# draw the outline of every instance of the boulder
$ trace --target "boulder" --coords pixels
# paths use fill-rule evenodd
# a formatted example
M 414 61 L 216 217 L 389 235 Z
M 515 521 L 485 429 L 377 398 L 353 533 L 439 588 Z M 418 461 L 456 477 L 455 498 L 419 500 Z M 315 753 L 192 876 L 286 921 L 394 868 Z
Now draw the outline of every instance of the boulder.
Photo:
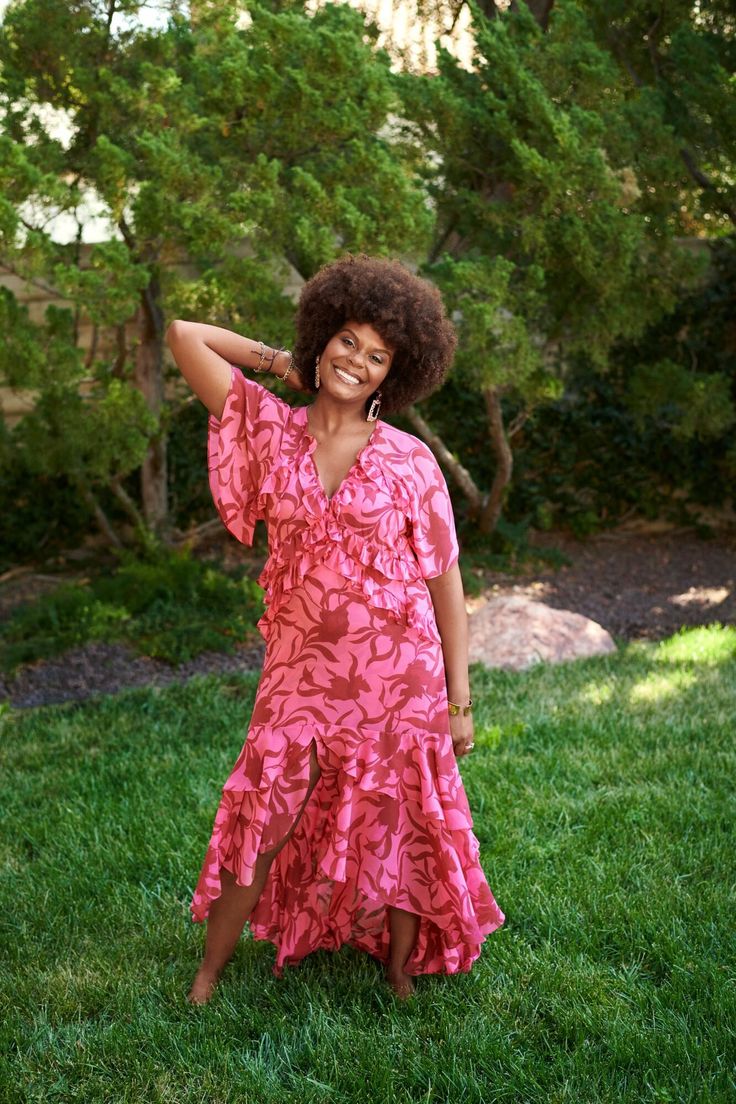
M 555 663 L 614 652 L 617 648 L 609 633 L 598 623 L 574 612 L 552 608 L 537 600 L 512 595 L 489 599 L 469 616 L 469 661 L 516 671 L 523 670 L 540 661 Z

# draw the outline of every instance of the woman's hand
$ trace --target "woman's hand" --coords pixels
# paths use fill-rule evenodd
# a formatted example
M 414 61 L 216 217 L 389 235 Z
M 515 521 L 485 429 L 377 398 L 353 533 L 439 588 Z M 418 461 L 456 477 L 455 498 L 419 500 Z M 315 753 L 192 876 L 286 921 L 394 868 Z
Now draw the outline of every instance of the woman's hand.
M 461 712 L 454 715 L 450 714 L 450 726 L 454 750 L 457 758 L 469 753 L 474 743 L 474 734 L 472 714 L 465 715 Z

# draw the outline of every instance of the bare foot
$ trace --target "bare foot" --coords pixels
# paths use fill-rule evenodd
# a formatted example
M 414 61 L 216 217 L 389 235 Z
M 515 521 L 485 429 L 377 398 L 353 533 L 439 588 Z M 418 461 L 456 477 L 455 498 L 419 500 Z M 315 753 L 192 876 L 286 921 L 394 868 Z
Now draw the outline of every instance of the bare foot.
M 201 968 L 196 975 L 189 993 L 186 1000 L 190 1003 L 200 1005 L 207 1003 L 211 998 L 217 983 L 217 977 L 206 971 Z
M 394 993 L 399 999 L 404 1000 L 415 994 L 415 985 L 411 976 L 406 974 L 399 968 L 388 966 L 386 969 L 386 975 L 389 986 Z

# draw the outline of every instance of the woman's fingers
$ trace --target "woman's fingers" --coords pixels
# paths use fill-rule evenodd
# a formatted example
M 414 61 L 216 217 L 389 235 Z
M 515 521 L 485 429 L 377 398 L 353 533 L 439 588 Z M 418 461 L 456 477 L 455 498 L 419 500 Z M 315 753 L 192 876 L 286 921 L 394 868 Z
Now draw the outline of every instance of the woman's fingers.
M 450 724 L 454 750 L 457 756 L 468 754 L 472 751 L 474 744 L 474 738 L 472 717 L 459 714 L 451 717 Z

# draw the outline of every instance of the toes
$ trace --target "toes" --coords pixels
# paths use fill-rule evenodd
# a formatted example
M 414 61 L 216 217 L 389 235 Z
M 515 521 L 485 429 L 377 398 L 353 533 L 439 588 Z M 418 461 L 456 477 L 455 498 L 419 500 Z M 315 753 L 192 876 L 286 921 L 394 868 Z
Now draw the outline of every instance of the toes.
M 192 985 L 186 1000 L 192 1004 L 203 1004 L 208 1003 L 212 996 L 216 985 L 216 981 L 209 979 L 205 979 L 197 978 Z
M 199 1005 L 207 1003 L 211 997 L 211 991 L 207 991 L 198 989 L 192 989 L 187 996 L 187 1001 L 190 1003 Z
M 387 978 L 388 984 L 392 992 L 400 999 L 406 999 L 415 994 L 415 985 L 411 978 L 407 975 L 397 977 L 387 973 Z
M 394 994 L 400 999 L 405 1000 L 413 996 L 415 992 L 414 987 L 405 983 L 400 983 L 396 984 L 392 984 L 391 988 Z

